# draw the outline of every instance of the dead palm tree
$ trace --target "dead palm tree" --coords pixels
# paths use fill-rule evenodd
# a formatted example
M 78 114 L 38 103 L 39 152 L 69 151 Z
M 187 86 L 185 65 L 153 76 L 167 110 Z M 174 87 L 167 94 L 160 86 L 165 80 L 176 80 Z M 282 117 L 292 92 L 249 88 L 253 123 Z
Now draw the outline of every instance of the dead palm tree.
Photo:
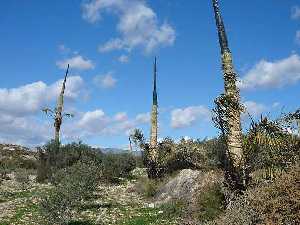
M 64 95 L 66 87 L 66 83 L 69 70 L 69 64 L 68 64 L 67 68 L 63 82 L 60 94 L 57 101 L 57 105 L 55 109 L 53 110 L 48 108 L 44 108 L 42 111 L 46 113 L 46 115 L 47 115 L 54 119 L 55 136 L 54 137 L 55 142 L 59 143 L 60 141 L 60 130 L 63 118 L 64 117 L 73 117 L 73 114 L 67 113 L 63 113 L 64 101 Z

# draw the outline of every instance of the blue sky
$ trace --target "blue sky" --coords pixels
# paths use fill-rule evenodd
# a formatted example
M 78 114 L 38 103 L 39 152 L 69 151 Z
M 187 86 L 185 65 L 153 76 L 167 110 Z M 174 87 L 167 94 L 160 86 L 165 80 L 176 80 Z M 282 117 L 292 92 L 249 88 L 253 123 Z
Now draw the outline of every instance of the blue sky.
M 211 1 L 157 0 L 150 1 L 136 0 L 57 0 L 47 1 L 29 0 L 25 1 L 13 0 L 1 2 L 0 17 L 0 141 L 35 146 L 43 143 L 52 137 L 53 129 L 52 121 L 40 112 L 43 107 L 54 107 L 67 62 L 71 64 L 70 77 L 67 83 L 66 103 L 65 110 L 75 114 L 74 118 L 65 120 L 62 129 L 63 142 L 82 140 L 92 146 L 117 147 L 126 147 L 128 143 L 128 134 L 136 127 L 141 128 L 148 138 L 149 132 L 149 112 L 151 108 L 152 68 L 154 55 L 158 56 L 159 131 L 160 137 L 170 136 L 176 139 L 181 137 L 202 138 L 216 136 L 218 131 L 213 127 L 210 117 L 213 101 L 223 90 L 223 82 L 220 64 L 220 54 Z M 300 1 L 253 0 L 249 1 L 224 1 L 220 2 L 234 60 L 235 68 L 242 81 L 240 85 L 242 100 L 255 118 L 261 114 L 279 115 L 284 106 L 284 111 L 292 111 L 299 107 L 298 103 L 300 83 Z M 247 119 L 243 115 L 244 127 L 247 128 Z

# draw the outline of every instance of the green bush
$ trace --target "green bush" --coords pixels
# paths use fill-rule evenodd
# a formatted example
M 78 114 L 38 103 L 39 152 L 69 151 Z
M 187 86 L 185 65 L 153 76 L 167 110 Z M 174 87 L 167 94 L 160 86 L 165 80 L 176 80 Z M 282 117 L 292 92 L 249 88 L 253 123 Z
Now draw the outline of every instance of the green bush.
M 22 189 L 26 189 L 28 186 L 30 182 L 29 175 L 30 177 L 30 174 L 28 170 L 24 169 L 17 169 L 14 174 L 15 176 L 15 180 L 21 185 Z
M 48 143 L 43 147 L 39 149 L 39 155 L 37 177 L 37 182 L 42 182 L 46 180 L 51 180 L 52 175 L 58 170 L 63 168 L 67 168 L 80 161 L 84 162 L 88 162 L 90 161 L 99 164 L 102 162 L 102 153 L 94 149 L 87 145 L 81 143 L 81 142 L 77 143 L 73 143 L 65 145 L 59 145 L 56 141 L 52 141 Z
M 136 191 L 140 194 L 148 198 L 154 197 L 157 192 L 160 185 L 160 184 L 159 180 L 156 180 L 150 179 L 147 177 L 141 177 L 137 182 L 135 186 Z
M 300 216 L 298 212 L 300 207 L 300 189 L 299 185 L 300 175 L 300 166 L 296 166 L 291 168 L 288 172 L 277 178 L 272 182 L 262 183 L 257 186 L 251 188 L 244 193 L 244 195 L 240 196 L 231 203 L 220 217 L 207 224 L 222 225 L 232 224 L 239 225 L 251 225 L 256 224 L 267 225 L 271 224 L 292 225 L 300 224 Z
M 98 184 L 100 175 L 99 172 L 99 168 L 93 163 L 85 163 L 79 162 L 68 168 L 63 169 L 54 174 L 53 179 L 55 186 L 50 192 L 43 197 L 40 206 L 41 206 L 41 210 L 46 222 L 49 224 L 65 224 L 75 218 L 81 203 L 86 200 L 92 197 L 95 190 Z
M 224 196 L 221 189 L 220 185 L 216 184 L 215 185 L 208 187 L 204 190 L 202 191 L 201 195 L 198 196 L 197 203 L 197 216 L 200 222 L 204 223 L 203 222 L 212 220 L 220 214 L 224 209 Z
M 157 146 L 158 158 L 154 170 L 156 170 L 155 173 L 160 177 L 171 174 L 179 170 L 186 169 L 194 169 L 209 170 L 222 167 L 224 163 L 224 150 L 223 145 L 221 139 L 203 140 L 188 140 L 182 139 L 177 143 L 170 138 L 166 138 Z M 144 161 L 145 165 L 148 169 L 148 173 L 150 173 L 153 166 L 148 159 L 149 158 L 148 154 L 149 148 L 145 144 L 144 155 Z
M 163 213 L 164 217 L 172 219 L 172 218 L 176 218 L 181 217 L 184 213 L 187 207 L 187 203 L 179 200 L 175 201 L 172 201 L 168 203 L 162 204 L 160 207 L 161 211 L 163 211 Z
M 8 173 L 9 173 L 11 169 L 9 167 L 6 162 L 2 161 L 0 161 L 0 185 L 3 181 L 4 180 L 8 179 Z
M 135 169 L 136 167 L 136 160 L 134 156 L 128 153 L 118 154 L 109 153 L 104 155 L 103 154 L 102 165 L 102 178 L 107 181 L 110 182 L 117 183 L 120 181 L 119 178 L 130 178 L 131 176 L 131 171 Z

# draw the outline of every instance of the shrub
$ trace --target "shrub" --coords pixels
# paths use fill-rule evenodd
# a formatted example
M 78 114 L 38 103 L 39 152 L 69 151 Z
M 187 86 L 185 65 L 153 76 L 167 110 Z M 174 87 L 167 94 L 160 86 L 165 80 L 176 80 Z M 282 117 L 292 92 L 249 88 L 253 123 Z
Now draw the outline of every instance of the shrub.
M 22 189 L 26 189 L 26 188 L 28 185 L 30 181 L 29 176 L 30 175 L 28 170 L 22 169 L 17 169 L 14 174 L 15 174 L 15 178 L 17 182 L 21 185 Z
M 166 203 L 162 204 L 160 207 L 160 208 L 163 212 L 163 215 L 167 218 L 171 218 L 169 219 L 181 217 L 182 216 L 184 212 L 187 207 L 187 203 L 179 200 L 175 201 L 173 201 Z
M 162 177 L 173 172 L 184 169 L 195 169 L 210 170 L 216 168 L 220 168 L 224 163 L 224 150 L 222 142 L 220 139 L 204 140 L 189 140 L 181 139 L 179 143 L 174 142 L 171 138 L 166 138 L 161 142 L 159 143 L 157 153 L 158 151 L 158 159 L 156 163 L 155 168 L 158 177 Z M 144 160 L 145 164 L 148 168 L 148 173 L 151 173 L 151 167 L 153 167 L 148 159 L 148 152 L 149 148 L 145 144 Z
M 99 181 L 99 168 L 93 163 L 86 163 L 78 162 L 71 167 L 58 171 L 53 177 L 53 181 L 55 186 L 48 194 L 43 197 L 40 206 L 41 206 L 41 210 L 46 222 L 49 224 L 65 224 L 70 221 L 75 217 L 80 204 L 83 201 L 93 196 L 95 190 Z
M 230 224 L 241 225 L 264 224 L 266 225 L 271 224 L 295 225 L 300 223 L 300 216 L 298 212 L 300 207 L 300 186 L 299 188 L 300 171 L 299 166 L 294 166 L 290 171 L 275 179 L 275 181 L 261 184 L 259 186 L 250 188 L 244 195 L 240 196 L 228 206 L 224 214 L 222 214 L 219 218 L 207 224 L 225 225 Z
M 9 167 L 6 162 L 2 161 L 0 161 L 0 184 L 1 184 L 3 180 L 8 179 L 8 174 L 10 171 Z
M 215 184 L 215 185 L 205 188 L 207 189 L 205 191 L 204 189 L 198 197 L 197 202 L 197 212 L 198 210 L 197 216 L 200 222 L 204 223 L 203 222 L 212 220 L 221 213 L 224 209 L 224 196 L 221 190 L 221 188 L 219 184 Z
M 48 179 L 51 179 L 53 172 L 54 174 L 57 170 L 71 166 L 79 161 L 86 162 L 90 161 L 95 163 L 100 164 L 102 160 L 102 153 L 99 151 L 97 151 L 89 146 L 81 143 L 81 142 L 77 143 L 73 143 L 65 145 L 59 145 L 56 141 L 52 141 L 47 143 L 44 147 L 39 149 L 39 154 L 37 178 L 37 182 L 42 182 Z
M 26 169 L 37 169 L 37 163 L 36 159 L 26 159 L 22 158 L 20 159 L 19 160 L 19 165 L 18 167 Z
M 118 154 L 109 153 L 103 156 L 102 165 L 102 171 L 103 179 L 109 182 L 117 183 L 119 182 L 119 178 L 130 178 L 131 176 L 131 171 L 135 169 L 136 167 L 136 160 L 134 156 L 128 153 Z
M 141 177 L 137 182 L 135 186 L 136 191 L 142 195 L 143 195 L 148 198 L 154 197 L 157 192 L 160 185 L 158 184 L 160 184 L 159 180 L 154 180 L 150 179 L 147 177 Z

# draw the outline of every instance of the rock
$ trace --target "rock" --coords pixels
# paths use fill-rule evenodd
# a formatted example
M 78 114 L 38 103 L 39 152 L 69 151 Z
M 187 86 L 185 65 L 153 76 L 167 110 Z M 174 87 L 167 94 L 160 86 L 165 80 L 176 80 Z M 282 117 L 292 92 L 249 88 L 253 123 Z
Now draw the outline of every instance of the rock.
M 208 185 L 215 183 L 219 183 L 223 181 L 221 173 L 216 171 L 203 172 L 198 170 L 184 169 L 175 177 L 170 179 L 166 184 L 160 187 L 155 197 L 155 204 L 160 204 L 170 202 L 174 200 L 182 200 L 188 203 L 192 203 L 195 202 L 197 196 L 201 191 L 202 188 Z
M 155 206 L 155 204 L 153 203 L 151 203 L 149 204 L 148 205 L 149 208 L 154 208 Z
M 147 177 L 147 169 L 145 168 L 135 168 L 131 173 L 133 177 Z

